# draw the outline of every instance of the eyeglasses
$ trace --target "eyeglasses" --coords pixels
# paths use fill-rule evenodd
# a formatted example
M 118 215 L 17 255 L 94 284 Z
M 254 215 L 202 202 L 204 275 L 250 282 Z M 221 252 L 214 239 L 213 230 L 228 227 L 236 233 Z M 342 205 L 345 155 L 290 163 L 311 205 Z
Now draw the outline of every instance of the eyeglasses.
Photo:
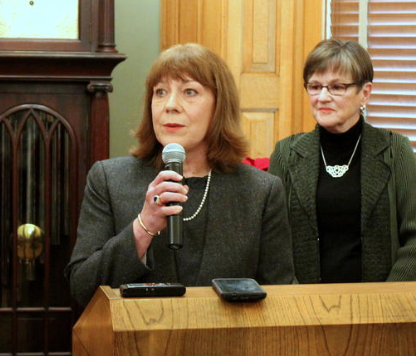
M 323 88 L 327 88 L 328 92 L 333 95 L 337 96 L 341 96 L 344 95 L 349 87 L 357 85 L 356 83 L 337 83 L 325 86 L 324 86 L 320 84 L 309 83 L 305 83 L 304 86 L 309 95 L 319 95 L 321 92 Z

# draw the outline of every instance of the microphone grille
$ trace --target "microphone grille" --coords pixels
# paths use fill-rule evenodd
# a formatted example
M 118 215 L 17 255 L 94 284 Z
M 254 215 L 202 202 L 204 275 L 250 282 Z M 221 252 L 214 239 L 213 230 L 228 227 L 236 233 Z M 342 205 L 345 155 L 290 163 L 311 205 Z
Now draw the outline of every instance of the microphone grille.
M 163 148 L 162 155 L 162 159 L 165 164 L 172 162 L 179 162 L 183 163 L 186 157 L 185 151 L 183 147 L 179 144 L 175 143 L 171 143 L 167 145 Z

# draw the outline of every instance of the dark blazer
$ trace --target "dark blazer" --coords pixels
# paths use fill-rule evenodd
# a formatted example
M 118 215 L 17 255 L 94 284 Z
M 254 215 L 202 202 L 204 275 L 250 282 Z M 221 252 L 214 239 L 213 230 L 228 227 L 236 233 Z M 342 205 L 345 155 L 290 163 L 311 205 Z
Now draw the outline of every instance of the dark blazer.
M 398 134 L 373 127 L 365 123 L 363 127 L 361 153 L 361 224 L 363 281 L 397 281 L 416 280 L 416 160 L 408 139 Z M 296 277 L 300 283 L 317 283 L 320 277 L 319 248 L 316 209 L 316 197 L 320 163 L 319 142 L 319 131 L 317 127 L 314 131 L 303 134 L 297 134 L 278 142 L 271 158 L 269 172 L 282 178 L 287 192 L 289 209 L 289 218 L 291 223 Z
M 124 157 L 98 162 L 91 168 L 88 176 L 78 229 L 78 236 L 71 260 L 65 271 L 66 275 L 70 280 L 71 292 L 81 304 L 86 305 L 99 285 L 109 285 L 114 288 L 124 283 L 141 282 L 172 282 L 177 280 L 177 275 L 188 273 L 195 275 L 196 286 L 209 286 L 213 278 L 224 277 L 252 277 L 262 284 L 278 284 L 291 283 L 294 276 L 290 231 L 288 223 L 285 192 L 280 178 L 241 163 L 233 173 L 212 173 L 211 185 L 208 196 L 208 218 L 205 244 L 199 269 L 191 271 L 183 270 L 183 260 L 187 258 L 188 251 L 185 246 L 179 252 L 175 252 L 167 247 L 167 236 L 165 231 L 154 238 L 147 252 L 146 265 L 139 260 L 134 243 L 132 224 L 137 215 L 141 211 L 148 185 L 155 177 L 157 173 L 155 169 L 132 157 Z

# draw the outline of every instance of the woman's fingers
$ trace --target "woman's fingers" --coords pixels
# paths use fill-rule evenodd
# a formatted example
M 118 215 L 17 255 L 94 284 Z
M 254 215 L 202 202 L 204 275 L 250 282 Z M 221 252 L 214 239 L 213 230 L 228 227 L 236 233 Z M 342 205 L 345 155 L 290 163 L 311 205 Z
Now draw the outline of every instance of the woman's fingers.
M 189 188 L 180 184 L 183 177 L 177 173 L 173 171 L 161 171 L 156 177 L 149 185 L 148 190 L 146 194 L 146 202 L 155 204 L 160 206 L 165 205 L 170 202 L 174 202 L 181 203 L 185 202 L 187 199 L 186 195 Z
M 184 208 L 180 205 L 173 205 L 167 206 L 168 205 L 161 207 L 161 212 L 165 217 L 171 215 L 179 214 L 183 209 Z
M 172 192 L 166 191 L 168 192 L 164 192 L 159 195 L 155 195 L 153 198 L 153 202 L 158 205 L 163 206 L 161 205 L 166 205 L 169 203 L 182 203 L 186 202 L 188 198 L 185 190 L 185 193 L 183 194 Z
M 150 184 L 150 186 L 156 186 L 161 183 L 165 181 L 171 181 L 180 182 L 183 178 L 181 175 L 173 171 L 165 170 L 164 171 L 160 171 L 156 177 Z
M 164 229 L 167 223 L 166 216 L 178 214 L 183 210 L 182 206 L 178 203 L 183 203 L 187 201 L 188 186 L 184 186 L 180 183 L 184 177 L 173 171 L 161 171 L 149 185 L 146 193 L 146 197 L 141 214 L 142 218 L 146 221 L 151 228 L 159 231 Z

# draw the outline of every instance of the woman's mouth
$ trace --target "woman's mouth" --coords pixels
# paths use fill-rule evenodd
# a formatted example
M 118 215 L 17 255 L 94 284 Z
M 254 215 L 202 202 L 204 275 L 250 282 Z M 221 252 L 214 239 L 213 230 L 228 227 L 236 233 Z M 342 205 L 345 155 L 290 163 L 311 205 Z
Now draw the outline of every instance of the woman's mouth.
M 164 124 L 163 126 L 166 130 L 171 131 L 176 131 L 184 127 L 184 125 L 182 125 L 175 123 L 166 123 L 168 124 Z
M 321 108 L 319 108 L 318 111 L 324 114 L 330 113 L 334 111 L 333 109 L 325 107 Z

